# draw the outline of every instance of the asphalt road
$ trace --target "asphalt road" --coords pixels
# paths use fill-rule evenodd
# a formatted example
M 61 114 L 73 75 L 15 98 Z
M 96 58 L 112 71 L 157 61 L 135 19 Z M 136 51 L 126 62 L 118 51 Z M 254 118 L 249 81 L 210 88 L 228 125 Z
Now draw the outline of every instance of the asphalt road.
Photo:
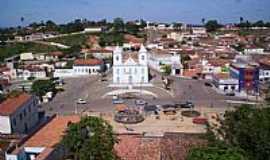
M 51 102 L 42 105 L 43 108 L 47 113 L 52 114 L 56 113 L 59 114 L 65 114 L 78 113 L 86 111 L 105 112 L 112 112 L 114 108 L 111 98 L 103 98 L 102 96 L 108 91 L 108 87 L 109 81 L 103 82 L 99 81 L 100 78 L 97 75 L 92 77 L 85 77 L 66 79 L 64 87 L 65 91 L 57 94 Z M 229 106 L 225 100 L 239 100 L 235 97 L 229 97 L 216 93 L 216 91 L 210 87 L 204 85 L 204 81 L 198 80 L 184 79 L 178 78 L 174 78 L 174 82 L 171 87 L 175 97 L 167 97 L 154 99 L 150 98 L 145 100 L 150 104 L 171 104 L 176 102 L 180 102 L 191 101 L 195 104 L 195 107 L 210 107 L 225 108 Z M 78 104 L 76 103 L 79 98 L 81 98 L 87 101 L 87 104 Z M 134 99 L 126 100 L 126 103 L 130 105 L 134 105 Z M 143 99 L 145 97 L 138 97 Z

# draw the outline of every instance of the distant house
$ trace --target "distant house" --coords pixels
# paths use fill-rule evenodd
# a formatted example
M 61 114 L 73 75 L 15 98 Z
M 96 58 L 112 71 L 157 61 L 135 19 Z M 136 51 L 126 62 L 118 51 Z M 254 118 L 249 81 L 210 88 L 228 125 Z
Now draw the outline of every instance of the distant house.
M 25 60 L 34 60 L 34 58 L 33 53 L 21 53 L 20 56 L 20 60 L 24 61 Z
M 139 49 L 141 45 L 142 45 L 144 41 L 143 38 L 137 38 L 136 36 L 130 35 L 125 35 L 124 38 L 123 48 L 128 49 L 133 49 L 131 48 L 135 49 Z
M 241 63 L 237 62 L 239 63 L 232 63 L 230 66 L 230 76 L 233 78 L 238 80 L 239 82 L 239 91 L 242 92 L 254 93 L 258 93 L 259 77 L 259 66 L 256 64 Z
M 87 53 L 85 53 L 86 55 L 90 54 L 94 56 L 95 58 L 102 59 L 112 58 L 113 54 L 113 51 L 112 50 L 104 49 L 91 49 L 85 52 Z
M 46 56 L 46 60 L 58 60 L 65 55 L 64 54 L 64 53 L 60 51 L 55 51 L 53 52 L 49 52 Z
M 98 74 L 101 70 L 102 68 L 103 62 L 102 60 L 94 59 L 79 59 L 75 60 L 73 67 L 73 71 L 75 75 L 94 75 Z
M 98 33 L 103 31 L 103 28 L 101 27 L 90 27 L 92 28 L 88 27 L 90 28 L 85 28 L 83 32 L 86 33 Z
M 263 59 L 259 61 L 260 68 L 259 70 L 260 74 L 259 72 L 259 77 L 260 81 L 270 81 L 270 59 L 266 59 L 268 58 L 264 59 Z
M 248 46 L 248 47 L 244 49 L 244 53 L 248 55 L 249 54 L 264 54 L 264 50 L 265 49 L 254 46 Z
M 65 132 L 68 127 L 68 125 L 72 123 L 76 123 L 80 121 L 80 117 L 78 116 L 56 116 L 51 119 L 43 126 L 36 132 L 28 137 L 26 141 L 22 142 L 19 146 L 15 147 L 11 147 L 6 153 L 6 160 L 54 160 L 63 159 L 63 158 L 67 152 L 64 147 L 61 143 L 63 136 L 66 132 Z
M 103 61 L 98 59 L 76 59 L 73 64 L 72 68 L 56 68 L 54 72 L 54 77 L 70 77 L 87 76 L 96 75 L 105 70 L 105 65 Z
M 207 32 L 205 27 L 192 27 L 192 34 L 200 36 L 207 36 Z
M 213 77 L 213 83 L 217 89 L 218 88 L 221 91 L 225 93 L 230 93 L 239 92 L 239 81 L 237 79 L 231 78 L 229 73 L 221 73 L 217 74 L 214 74 Z
M 181 76 L 183 72 L 183 67 L 181 63 L 181 58 L 179 54 L 167 52 L 165 51 L 156 50 L 152 50 L 149 55 L 149 58 L 148 63 L 149 67 L 159 72 L 164 72 L 163 68 L 165 65 L 169 65 L 171 68 L 171 75 L 177 76 Z
M 27 80 L 31 77 L 35 78 L 36 79 L 45 79 L 47 76 L 45 69 L 38 66 L 34 66 L 28 65 L 30 66 L 27 66 L 17 70 L 17 78 L 20 79 Z
M 38 99 L 34 96 L 24 93 L 20 94 L 20 95 L 10 98 L 7 99 L 0 104 L 0 133 L 3 134 L 11 134 L 18 133 L 22 134 L 27 133 L 33 128 L 36 126 L 39 120 L 38 117 L 38 106 L 37 108 L 38 103 Z

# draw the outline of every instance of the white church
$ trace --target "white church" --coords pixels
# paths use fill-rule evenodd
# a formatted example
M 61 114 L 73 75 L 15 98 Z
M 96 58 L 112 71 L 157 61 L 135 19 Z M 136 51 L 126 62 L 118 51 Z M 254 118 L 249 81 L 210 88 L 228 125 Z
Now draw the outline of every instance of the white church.
M 127 51 L 123 51 L 123 48 L 118 46 L 119 47 L 116 47 L 113 53 L 113 82 L 112 86 L 119 87 L 131 87 L 138 86 L 136 87 L 145 86 L 150 86 L 149 80 L 148 59 L 148 53 L 145 47 L 144 48 L 143 44 L 138 52 Z

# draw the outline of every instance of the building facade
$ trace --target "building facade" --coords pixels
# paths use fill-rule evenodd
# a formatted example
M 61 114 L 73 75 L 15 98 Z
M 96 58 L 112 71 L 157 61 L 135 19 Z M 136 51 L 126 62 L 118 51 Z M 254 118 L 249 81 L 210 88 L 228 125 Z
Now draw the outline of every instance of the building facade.
M 244 91 L 248 93 L 258 93 L 259 77 L 259 68 L 257 65 L 241 64 L 237 63 L 233 63 L 230 67 L 230 76 L 233 78 L 238 80 L 239 82 L 239 92 Z
M 230 77 L 229 74 L 225 73 L 221 73 L 219 74 L 214 74 L 213 77 L 213 83 L 217 89 L 218 89 L 224 93 L 231 93 L 238 92 L 239 90 L 239 81 L 236 79 Z
M 149 77 L 148 64 L 148 53 L 144 46 L 142 45 L 138 53 L 136 52 L 123 52 L 123 49 L 119 47 L 116 47 L 113 54 L 113 85 L 120 86 L 141 86 L 149 84 L 149 80 L 148 75 Z
M 23 93 L 19 95 L 11 98 L 9 98 L 0 104 L 0 133 L 5 134 L 12 134 L 16 133 L 23 134 L 27 133 L 37 124 L 39 120 L 38 115 L 38 99 L 34 96 L 29 95 L 25 93 Z

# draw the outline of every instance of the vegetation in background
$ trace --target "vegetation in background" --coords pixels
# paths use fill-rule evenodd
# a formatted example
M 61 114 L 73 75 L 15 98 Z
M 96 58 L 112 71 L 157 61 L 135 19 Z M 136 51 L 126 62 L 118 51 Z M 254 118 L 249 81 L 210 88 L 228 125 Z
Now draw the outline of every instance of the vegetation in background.
M 167 76 L 171 74 L 172 68 L 171 70 L 171 65 L 163 65 L 161 69 L 162 69 L 164 74 Z
M 87 40 L 89 37 L 89 35 L 94 35 L 92 34 L 73 34 L 75 35 L 71 35 L 60 37 L 48 39 L 46 41 L 59 43 L 69 46 L 81 46 L 86 45 Z
M 64 146 L 70 152 L 67 158 L 71 158 L 75 160 L 113 160 L 117 159 L 114 150 L 114 144 L 116 143 L 116 139 L 113 133 L 112 127 L 106 121 L 102 119 L 97 117 L 93 117 L 89 116 L 90 117 L 83 117 L 79 123 L 74 124 L 70 124 L 67 130 L 67 134 L 64 137 L 62 142 Z
M 7 43 L 4 45 L 0 45 L 0 61 L 4 61 L 4 59 L 12 56 L 20 54 L 24 52 L 42 53 L 51 52 L 51 51 L 55 51 L 60 50 L 57 47 L 45 45 L 35 43 L 31 42 L 26 42 L 28 43 Z
M 206 29 L 208 32 L 212 32 L 216 31 L 223 26 L 220 24 L 219 24 L 217 20 L 209 20 L 205 25 Z

